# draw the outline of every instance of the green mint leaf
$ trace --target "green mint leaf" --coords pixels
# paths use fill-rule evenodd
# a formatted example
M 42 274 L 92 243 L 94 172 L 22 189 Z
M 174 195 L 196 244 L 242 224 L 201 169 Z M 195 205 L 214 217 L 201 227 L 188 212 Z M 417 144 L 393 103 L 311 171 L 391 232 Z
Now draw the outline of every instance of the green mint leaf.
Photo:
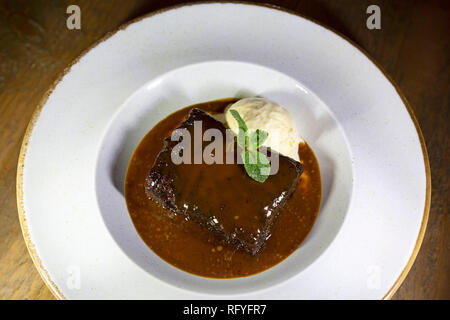
M 270 163 L 265 155 L 256 150 L 264 143 L 268 136 L 268 132 L 258 129 L 248 136 L 248 128 L 238 111 L 234 110 L 230 110 L 230 112 L 237 122 L 239 129 L 237 139 L 237 143 L 243 150 L 240 154 L 243 161 L 245 170 L 250 177 L 255 180 L 262 183 L 267 179 L 270 173 Z
M 248 129 L 246 123 L 245 125 L 245 121 L 242 118 L 238 112 L 239 111 L 234 110 L 230 110 L 230 112 L 234 118 L 235 118 L 238 123 L 239 129 L 241 129 L 245 132 L 247 132 Z
M 250 177 L 255 180 L 262 183 L 269 177 L 270 171 L 270 163 L 266 156 L 261 153 L 257 151 L 244 151 L 240 154 L 244 163 L 245 170 Z
M 247 133 L 240 128 L 239 129 L 239 130 L 237 138 L 237 142 L 239 146 L 245 149 L 245 148 L 248 144 L 247 142 L 248 138 Z
M 257 129 L 257 130 L 250 134 L 248 148 L 251 150 L 255 150 L 259 148 L 264 142 L 267 138 L 269 133 L 263 130 Z
M 244 148 L 249 145 L 248 142 L 247 131 L 248 129 L 244 121 L 238 112 L 239 111 L 234 110 L 230 110 L 230 112 L 237 122 L 238 124 L 239 129 L 237 139 L 238 145 Z

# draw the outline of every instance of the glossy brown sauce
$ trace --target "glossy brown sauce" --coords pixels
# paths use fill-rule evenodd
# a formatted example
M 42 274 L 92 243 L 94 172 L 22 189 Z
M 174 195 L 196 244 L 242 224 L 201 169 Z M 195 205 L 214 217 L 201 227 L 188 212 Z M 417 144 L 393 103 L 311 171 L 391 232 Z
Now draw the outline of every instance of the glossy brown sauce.
M 261 272 L 281 262 L 299 247 L 312 228 L 320 208 L 321 196 L 321 181 L 318 163 L 311 148 L 306 144 L 299 144 L 299 155 L 304 168 L 299 185 L 279 217 L 272 231 L 272 235 L 260 253 L 254 256 L 225 243 L 191 221 L 187 221 L 180 215 L 174 215 L 169 213 L 159 205 L 147 198 L 144 189 L 145 179 L 156 157 L 163 146 L 163 139 L 173 131 L 187 115 L 190 109 L 195 107 L 211 113 L 220 113 L 232 102 L 237 99 L 223 99 L 199 104 L 182 109 L 168 116 L 151 129 L 142 140 L 133 155 L 128 168 L 125 184 L 125 196 L 129 213 L 136 229 L 143 240 L 153 251 L 165 261 L 182 270 L 200 276 L 216 278 L 230 278 L 247 276 Z M 218 186 L 218 188 L 232 187 L 232 181 L 229 186 Z

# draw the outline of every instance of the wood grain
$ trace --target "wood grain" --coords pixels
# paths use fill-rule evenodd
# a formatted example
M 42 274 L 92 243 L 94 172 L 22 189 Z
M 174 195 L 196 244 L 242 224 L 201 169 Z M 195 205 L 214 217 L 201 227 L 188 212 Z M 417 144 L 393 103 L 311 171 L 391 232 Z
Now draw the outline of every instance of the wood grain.
M 403 284 L 394 296 L 394 299 L 450 299 L 450 252 L 448 199 L 449 157 L 449 131 L 450 115 L 448 102 L 449 94 L 449 53 L 450 7 L 448 1 L 399 0 L 395 1 L 310 0 L 306 1 L 273 1 L 269 2 L 313 18 L 345 35 L 365 49 L 395 80 L 407 98 L 419 121 L 427 144 L 432 171 L 432 197 L 430 217 L 423 244 L 415 263 Z M 47 0 L 0 0 L 0 218 L 0 299 L 54 299 L 41 279 L 28 254 L 22 236 L 17 215 L 15 184 L 18 154 L 24 132 L 34 108 L 44 93 L 64 68 L 86 48 L 108 32 L 127 21 L 146 13 L 181 2 L 180 1 L 108 0 L 51 1 Z M 82 27 L 80 31 L 66 29 L 66 7 L 71 4 L 79 5 L 82 12 Z M 368 30 L 365 26 L 367 16 L 366 9 L 369 4 L 380 5 L 382 16 L 382 30 Z

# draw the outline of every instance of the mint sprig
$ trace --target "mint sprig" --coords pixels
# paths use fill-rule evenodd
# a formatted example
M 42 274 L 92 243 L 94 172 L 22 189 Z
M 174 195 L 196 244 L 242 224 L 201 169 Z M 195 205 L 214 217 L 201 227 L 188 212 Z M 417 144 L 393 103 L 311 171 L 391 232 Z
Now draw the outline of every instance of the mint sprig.
M 255 180 L 262 183 L 267 179 L 270 173 L 270 163 L 266 156 L 257 150 L 264 142 L 268 136 L 268 132 L 258 129 L 248 135 L 248 128 L 238 111 L 234 110 L 230 110 L 231 115 L 236 119 L 239 129 L 237 139 L 237 143 L 243 150 L 240 155 L 243 161 L 245 170 L 250 177 Z

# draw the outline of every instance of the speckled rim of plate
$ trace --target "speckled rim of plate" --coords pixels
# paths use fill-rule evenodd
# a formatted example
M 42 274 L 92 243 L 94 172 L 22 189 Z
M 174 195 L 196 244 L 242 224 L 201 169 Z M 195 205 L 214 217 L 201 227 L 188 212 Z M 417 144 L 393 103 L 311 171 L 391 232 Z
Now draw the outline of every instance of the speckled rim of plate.
M 243 1 L 207 1 L 203 2 L 188 3 L 176 5 L 158 10 L 136 18 L 122 25 L 115 30 L 107 34 L 87 48 L 64 69 L 43 96 L 35 109 L 25 132 L 19 155 L 17 171 L 16 188 L 18 215 L 24 239 L 28 250 L 34 264 L 45 283 L 54 296 L 58 299 L 67 299 L 52 280 L 43 265 L 34 244 L 31 240 L 25 215 L 23 200 L 23 176 L 24 162 L 30 137 L 42 109 L 56 86 L 62 79 L 81 58 L 92 49 L 102 42 L 108 39 L 117 32 L 126 28 L 130 25 L 145 19 L 170 10 L 175 10 L 182 7 L 200 4 L 217 3 L 242 4 L 265 7 L 294 15 L 319 25 L 339 36 L 361 52 L 377 67 L 396 90 L 408 112 L 415 126 L 421 146 L 424 162 L 426 178 L 426 192 L 425 205 L 421 224 L 418 236 L 412 253 L 407 263 L 397 279 L 386 294 L 382 297 L 389 300 L 395 293 L 403 282 L 414 263 L 421 246 L 425 233 L 429 215 L 431 199 L 431 175 L 428 155 L 425 142 L 420 127 L 413 111 L 406 98 L 403 94 L 398 86 L 393 80 L 375 60 L 360 46 L 344 35 L 316 20 L 305 16 L 291 10 L 268 4 L 260 3 L 254 3 Z

